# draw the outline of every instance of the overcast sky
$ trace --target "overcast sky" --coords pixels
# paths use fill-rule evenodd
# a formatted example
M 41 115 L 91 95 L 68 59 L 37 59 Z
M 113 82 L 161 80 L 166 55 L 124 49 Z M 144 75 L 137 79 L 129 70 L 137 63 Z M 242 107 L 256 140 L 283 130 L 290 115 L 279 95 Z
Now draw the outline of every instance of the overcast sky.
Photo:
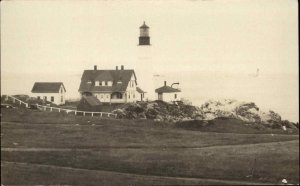
M 23 93 L 29 93 L 35 81 L 61 81 L 65 84 L 69 97 L 78 97 L 78 89 L 81 75 L 84 69 L 92 69 L 94 64 L 100 68 L 111 69 L 118 65 L 123 65 L 127 68 L 135 69 L 138 76 L 139 85 L 146 87 L 142 77 L 146 72 L 138 69 L 146 66 L 154 72 L 164 77 L 160 81 L 167 80 L 171 83 L 179 80 L 183 92 L 183 96 L 198 104 L 208 98 L 233 98 L 248 101 L 254 101 L 259 107 L 275 110 L 285 118 L 294 121 L 298 121 L 298 20 L 298 0 L 217 0 L 185 1 L 180 1 L 26 1 L 1 1 L 1 92 L 10 94 Z M 139 31 L 138 27 L 142 25 L 143 21 L 150 27 L 151 47 L 137 47 Z M 253 76 L 259 68 L 259 77 Z

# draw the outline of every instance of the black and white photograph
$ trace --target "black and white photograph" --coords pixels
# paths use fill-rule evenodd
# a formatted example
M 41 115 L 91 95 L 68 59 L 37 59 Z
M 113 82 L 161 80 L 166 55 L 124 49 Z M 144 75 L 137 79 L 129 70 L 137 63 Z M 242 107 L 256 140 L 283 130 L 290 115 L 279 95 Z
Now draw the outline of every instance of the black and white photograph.
M 1 8 L 1 186 L 18 185 L 117 186 L 168 185 L 299 185 L 299 53 L 298 0 L 129 0 L 2 0 Z

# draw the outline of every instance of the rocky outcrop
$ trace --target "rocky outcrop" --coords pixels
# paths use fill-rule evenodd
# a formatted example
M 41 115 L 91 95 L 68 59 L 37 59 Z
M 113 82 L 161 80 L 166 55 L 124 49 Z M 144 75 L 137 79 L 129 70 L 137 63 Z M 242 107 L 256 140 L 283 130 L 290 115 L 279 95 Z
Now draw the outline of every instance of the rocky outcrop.
M 251 102 L 240 102 L 235 100 L 229 99 L 223 99 L 225 100 L 221 100 L 213 101 L 215 100 L 210 100 L 204 103 L 200 108 L 204 113 L 204 118 L 207 119 L 213 119 L 219 117 L 225 117 L 239 119 L 243 121 L 250 122 L 262 123 L 267 124 L 280 123 L 281 121 L 281 116 L 273 111 L 271 111 L 271 110 L 267 112 L 261 111 L 257 105 L 255 103 Z
M 222 100 L 210 100 L 206 102 L 199 107 L 194 106 L 182 103 L 183 102 L 168 103 L 161 101 L 148 102 L 132 103 L 125 104 L 112 112 L 117 114 L 119 118 L 134 119 L 152 119 L 156 121 L 176 122 L 180 121 L 195 120 L 212 120 L 216 118 L 231 118 L 241 120 L 247 123 L 258 123 L 274 128 L 279 128 L 284 125 L 288 128 L 297 128 L 297 124 L 290 122 L 286 120 L 282 121 L 281 116 L 277 113 L 271 110 L 266 112 L 260 110 L 256 104 L 252 102 L 241 102 L 236 100 L 228 99 Z
M 199 108 L 194 106 L 184 104 L 181 102 L 172 103 L 168 103 L 161 101 L 156 101 L 152 102 L 129 103 L 122 106 L 118 109 L 117 109 L 112 112 L 117 114 L 119 118 L 134 119 L 153 119 L 156 121 L 164 121 L 173 122 L 191 119 L 194 118 L 202 119 L 203 117 Z

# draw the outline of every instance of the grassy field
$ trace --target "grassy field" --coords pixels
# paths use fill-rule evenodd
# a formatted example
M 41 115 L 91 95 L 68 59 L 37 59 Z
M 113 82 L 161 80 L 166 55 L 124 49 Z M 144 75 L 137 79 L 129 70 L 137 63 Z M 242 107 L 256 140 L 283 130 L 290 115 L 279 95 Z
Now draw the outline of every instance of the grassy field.
M 262 132 L 261 129 L 252 130 L 250 134 L 243 129 L 226 131 L 221 126 L 220 131 L 207 132 L 191 129 L 185 130 L 181 126 L 144 120 L 137 121 L 68 116 L 60 113 L 51 113 L 36 111 L 20 110 L 14 115 L 12 110 L 2 109 L 1 128 L 1 184 L 25 184 L 29 185 L 46 184 L 95 185 L 165 185 L 220 184 L 224 185 L 265 183 L 276 184 L 280 183 L 283 178 L 287 179 L 289 183 L 299 184 L 299 136 L 280 132 L 280 130 L 269 130 Z M 256 132 L 261 134 L 252 134 Z

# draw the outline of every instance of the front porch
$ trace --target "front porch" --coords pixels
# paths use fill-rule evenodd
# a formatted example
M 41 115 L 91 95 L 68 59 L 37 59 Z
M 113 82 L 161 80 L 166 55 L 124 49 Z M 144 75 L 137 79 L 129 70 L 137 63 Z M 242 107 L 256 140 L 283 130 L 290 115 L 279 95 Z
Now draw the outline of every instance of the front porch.
M 111 95 L 111 97 L 110 102 L 113 103 L 126 103 L 126 95 L 125 93 L 117 92 L 113 92 Z

